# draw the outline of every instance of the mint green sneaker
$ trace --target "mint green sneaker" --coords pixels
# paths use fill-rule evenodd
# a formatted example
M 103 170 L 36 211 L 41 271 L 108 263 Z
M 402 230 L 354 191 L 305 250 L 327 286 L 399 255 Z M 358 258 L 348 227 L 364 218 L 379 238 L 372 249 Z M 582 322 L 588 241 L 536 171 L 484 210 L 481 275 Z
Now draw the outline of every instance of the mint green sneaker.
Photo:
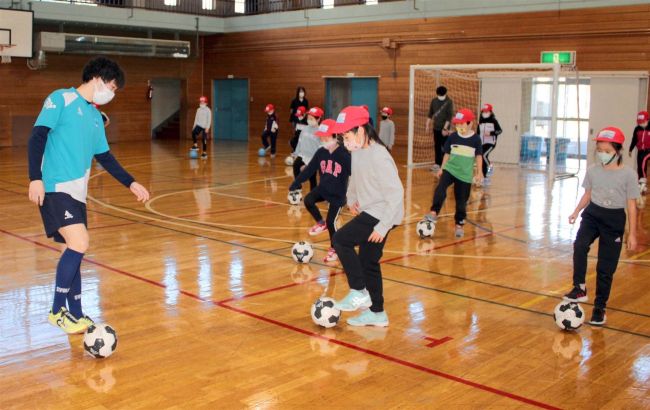
M 372 326 L 387 327 L 389 323 L 387 315 L 384 311 L 376 313 L 369 310 L 366 310 L 357 316 L 347 319 L 347 323 L 352 326 Z
M 348 312 L 355 311 L 361 308 L 369 308 L 372 304 L 370 297 L 367 290 L 360 291 L 351 289 L 349 293 L 341 300 L 336 302 L 334 307 L 338 310 Z

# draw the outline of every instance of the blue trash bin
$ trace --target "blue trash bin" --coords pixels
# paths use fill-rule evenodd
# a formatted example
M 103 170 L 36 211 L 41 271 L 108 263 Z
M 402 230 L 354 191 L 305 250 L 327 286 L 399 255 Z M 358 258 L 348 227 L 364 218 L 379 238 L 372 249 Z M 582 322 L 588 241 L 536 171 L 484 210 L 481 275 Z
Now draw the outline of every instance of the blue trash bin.
M 521 136 L 520 162 L 539 162 L 541 157 L 542 141 L 542 137 L 531 135 L 525 134 Z
M 565 164 L 568 154 L 568 150 L 570 139 L 568 138 L 556 138 L 555 152 L 556 156 L 556 164 Z M 550 151 L 550 138 L 543 138 L 546 146 L 547 160 L 548 162 L 548 158 Z

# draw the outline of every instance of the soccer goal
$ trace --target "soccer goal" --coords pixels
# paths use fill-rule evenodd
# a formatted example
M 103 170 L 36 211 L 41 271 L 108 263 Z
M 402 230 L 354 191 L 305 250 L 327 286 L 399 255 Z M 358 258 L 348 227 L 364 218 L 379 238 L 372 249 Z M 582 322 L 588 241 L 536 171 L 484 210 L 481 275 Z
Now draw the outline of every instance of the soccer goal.
M 571 176 L 580 171 L 580 164 L 585 155 L 589 112 L 588 101 L 580 101 L 580 88 L 582 84 L 577 71 L 557 64 L 496 64 L 492 65 L 414 65 L 410 67 L 408 150 L 408 166 L 413 168 L 431 166 L 434 162 L 433 131 L 426 132 L 426 124 L 432 99 L 436 98 L 435 90 L 439 86 L 446 86 L 455 111 L 462 107 L 472 109 L 478 118 L 482 104 L 491 104 L 503 131 L 490 158 L 494 163 L 550 172 L 552 178 Z

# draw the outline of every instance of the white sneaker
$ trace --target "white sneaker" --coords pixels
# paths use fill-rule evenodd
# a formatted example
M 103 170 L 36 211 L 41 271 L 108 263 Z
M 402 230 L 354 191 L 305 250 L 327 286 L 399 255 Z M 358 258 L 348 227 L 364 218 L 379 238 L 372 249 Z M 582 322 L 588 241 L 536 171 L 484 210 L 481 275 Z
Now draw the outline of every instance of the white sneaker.
M 361 308 L 369 308 L 372 304 L 368 291 L 364 289 L 362 291 L 351 289 L 349 293 L 341 300 L 336 302 L 334 307 L 342 311 L 348 312 L 355 311 Z
M 438 172 L 440 170 L 440 166 L 438 164 L 434 164 L 431 169 L 432 172 Z

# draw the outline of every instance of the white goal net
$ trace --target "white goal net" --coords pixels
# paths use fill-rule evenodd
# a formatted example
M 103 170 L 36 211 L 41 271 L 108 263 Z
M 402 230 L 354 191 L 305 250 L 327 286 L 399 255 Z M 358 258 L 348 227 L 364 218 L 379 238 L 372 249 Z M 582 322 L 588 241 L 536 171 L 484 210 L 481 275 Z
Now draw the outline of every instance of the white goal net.
M 461 108 L 467 108 L 474 111 L 478 121 L 481 106 L 486 103 L 491 104 L 503 131 L 490 158 L 495 164 L 508 164 L 549 171 L 554 178 L 577 173 L 585 153 L 589 111 L 589 101 L 580 101 L 582 84 L 577 71 L 562 71 L 559 64 L 502 64 L 498 65 L 411 65 L 409 98 L 408 167 L 421 167 L 433 165 L 435 156 L 432 130 L 426 131 L 431 101 L 436 98 L 436 87 L 443 86 L 447 88 L 454 112 Z

